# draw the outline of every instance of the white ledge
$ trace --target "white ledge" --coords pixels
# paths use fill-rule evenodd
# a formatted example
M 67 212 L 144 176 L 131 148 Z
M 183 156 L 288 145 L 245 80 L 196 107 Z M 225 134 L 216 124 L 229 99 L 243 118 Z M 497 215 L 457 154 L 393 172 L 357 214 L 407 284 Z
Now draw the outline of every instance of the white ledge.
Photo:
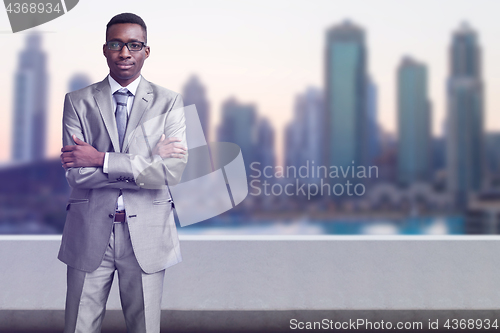
M 285 310 L 419 310 L 500 309 L 500 255 L 500 236 L 478 236 L 444 235 L 440 236 L 394 235 L 386 236 L 287 235 L 180 235 L 183 262 L 166 270 L 162 308 L 166 310 L 220 311 Z M 0 242 L 0 310 L 64 310 L 66 284 L 66 266 L 57 259 L 61 235 L 2 235 Z M 107 309 L 121 309 L 116 282 L 112 288 Z
M 500 241 L 500 235 L 179 235 L 180 241 Z M 61 241 L 61 235 L 0 235 L 0 241 Z

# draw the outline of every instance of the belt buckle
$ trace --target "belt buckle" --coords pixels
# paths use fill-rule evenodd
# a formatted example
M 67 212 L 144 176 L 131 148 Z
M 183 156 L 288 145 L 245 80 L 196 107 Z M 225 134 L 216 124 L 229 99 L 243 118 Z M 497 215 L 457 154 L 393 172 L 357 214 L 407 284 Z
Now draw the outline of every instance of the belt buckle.
M 115 212 L 114 221 L 113 223 L 118 224 L 118 223 L 122 223 L 126 222 L 126 215 L 125 210 L 121 210 L 123 211 L 117 211 Z

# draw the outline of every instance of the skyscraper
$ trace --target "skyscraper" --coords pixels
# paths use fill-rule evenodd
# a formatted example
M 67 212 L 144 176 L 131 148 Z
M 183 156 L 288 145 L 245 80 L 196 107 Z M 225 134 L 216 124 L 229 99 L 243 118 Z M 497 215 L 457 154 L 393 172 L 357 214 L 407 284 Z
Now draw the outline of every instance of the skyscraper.
M 453 33 L 450 51 L 450 73 L 447 84 L 447 160 L 448 188 L 454 197 L 457 206 L 464 207 L 470 193 L 481 189 L 484 163 L 483 96 L 483 84 L 481 76 L 481 53 L 476 32 L 465 23 Z
M 367 96 L 366 100 L 367 116 L 367 133 L 366 137 L 367 159 L 366 163 L 371 166 L 375 164 L 376 158 L 380 156 L 381 152 L 381 135 L 380 130 L 377 119 L 378 108 L 377 87 L 371 78 L 368 76 L 366 81 L 366 92 Z
M 485 159 L 487 167 L 485 168 L 488 170 L 488 174 L 493 178 L 499 179 L 500 173 L 500 133 L 496 132 L 492 132 L 485 135 Z
M 69 82 L 68 89 L 69 92 L 75 91 L 81 89 L 90 85 L 91 81 L 88 76 L 82 73 L 75 73 L 71 78 Z
M 261 171 L 265 166 L 270 166 L 274 168 L 275 164 L 275 158 L 274 141 L 275 133 L 273 128 L 271 124 L 267 118 L 260 118 L 257 123 L 257 149 L 255 149 L 255 160 L 261 163 L 260 166 Z
M 367 117 L 366 87 L 367 73 L 367 52 L 365 44 L 365 31 L 347 20 L 341 24 L 333 27 L 327 31 L 327 36 L 325 58 L 325 80 L 326 112 L 325 133 L 327 133 L 325 154 L 327 158 L 327 164 L 348 167 L 353 165 L 363 165 L 367 162 L 366 149 Z
M 257 130 L 256 121 L 257 117 L 256 113 L 255 106 L 251 104 L 241 104 L 234 98 L 230 98 L 223 103 L 222 108 L 222 118 L 221 123 L 218 129 L 218 141 L 223 142 L 229 142 L 236 143 L 241 149 L 248 176 L 250 173 L 250 164 L 255 161 L 256 156 L 255 153 L 257 138 Z
M 47 86 L 48 80 L 46 70 L 46 56 L 41 47 L 42 37 L 38 34 L 31 34 L 26 39 L 25 49 L 20 52 L 18 67 L 15 75 L 14 98 L 13 132 L 12 141 L 12 159 L 16 161 L 21 161 L 28 162 L 43 159 L 45 155 L 47 100 Z
M 324 104 L 323 93 L 320 89 L 313 87 L 309 87 L 305 92 L 296 96 L 294 116 L 286 131 L 285 144 L 286 153 L 285 151 L 287 166 L 294 166 L 298 168 L 301 166 L 324 165 L 325 162 L 322 153 L 322 147 L 324 147 Z M 305 182 L 313 182 L 320 179 L 316 178 L 314 181 L 309 179 Z
M 301 161 L 300 152 L 296 147 L 300 146 L 300 124 L 293 119 L 285 128 L 284 135 L 284 164 L 285 168 L 288 166 L 294 166 L 297 168 L 301 165 Z
M 324 106 L 323 93 L 319 88 L 309 87 L 303 94 L 298 96 L 296 103 L 297 121 L 302 124 L 302 147 L 301 151 L 303 164 L 308 160 L 310 164 L 314 161 L 317 165 L 323 164 L 323 158 L 321 148 L 324 144 L 323 122 L 324 116 Z
M 427 70 L 426 66 L 409 57 L 404 57 L 401 62 L 398 69 L 397 78 L 398 138 L 398 180 L 401 185 L 410 185 L 416 181 L 429 181 L 431 173 L 431 116 L 430 104 L 427 93 Z
M 183 100 L 185 106 L 195 104 L 200 120 L 205 137 L 207 142 L 210 142 L 209 137 L 209 104 L 206 97 L 205 88 L 201 83 L 196 75 L 192 75 L 183 88 Z

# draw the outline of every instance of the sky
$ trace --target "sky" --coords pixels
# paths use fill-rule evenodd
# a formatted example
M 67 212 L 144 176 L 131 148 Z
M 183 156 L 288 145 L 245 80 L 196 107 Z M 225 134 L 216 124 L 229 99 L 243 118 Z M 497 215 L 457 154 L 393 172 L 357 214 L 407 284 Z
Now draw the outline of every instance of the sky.
M 408 55 L 427 65 L 429 78 L 429 97 L 433 106 L 432 127 L 434 136 L 442 134 L 446 108 L 445 87 L 448 70 L 451 34 L 465 20 L 478 32 L 482 55 L 482 70 L 485 87 L 485 130 L 500 131 L 500 53 L 500 0 L 420 0 L 416 1 L 380 0 L 353 0 L 347 1 L 321 0 L 297 1 L 287 0 L 217 1 L 195 0 L 172 1 L 94 0 L 80 0 L 79 4 L 68 13 L 35 29 L 43 34 L 43 48 L 48 54 L 49 90 L 47 156 L 58 157 L 61 144 L 61 123 L 64 95 L 68 89 L 68 81 L 76 73 L 86 73 L 93 82 L 101 81 L 109 72 L 102 51 L 105 35 L 105 26 L 111 17 L 121 12 L 134 12 L 144 19 L 148 27 L 148 43 L 151 48 L 151 56 L 145 63 L 142 73 L 146 79 L 180 93 L 189 76 L 196 74 L 206 87 L 211 109 L 211 136 L 219 122 L 222 102 L 232 96 L 243 103 L 254 103 L 260 116 L 269 118 L 276 131 L 276 146 L 278 157 L 282 157 L 284 127 L 292 118 L 295 97 L 309 86 L 323 87 L 325 33 L 327 29 L 348 19 L 365 29 L 368 52 L 368 71 L 378 89 L 378 121 L 385 131 L 396 133 L 396 70 L 403 56 Z M 14 73 L 18 65 L 18 55 L 29 31 L 12 34 L 5 9 L 0 11 L 0 39 L 3 50 L 0 63 L 0 163 L 10 160 Z

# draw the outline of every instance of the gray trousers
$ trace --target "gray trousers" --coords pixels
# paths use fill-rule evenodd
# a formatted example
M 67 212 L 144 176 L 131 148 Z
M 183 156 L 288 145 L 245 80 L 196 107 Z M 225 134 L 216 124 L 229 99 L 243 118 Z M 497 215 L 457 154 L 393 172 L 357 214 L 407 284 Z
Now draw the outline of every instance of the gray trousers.
M 106 308 L 106 304 L 113 279 L 116 269 L 118 276 L 121 304 L 128 332 L 133 333 L 145 332 L 150 333 L 160 333 L 161 298 L 165 270 L 152 274 L 147 274 L 142 271 L 135 257 L 131 242 L 127 223 L 115 223 L 103 261 L 97 270 L 89 273 L 67 266 L 67 290 L 64 333 L 96 333 L 100 332 Z

